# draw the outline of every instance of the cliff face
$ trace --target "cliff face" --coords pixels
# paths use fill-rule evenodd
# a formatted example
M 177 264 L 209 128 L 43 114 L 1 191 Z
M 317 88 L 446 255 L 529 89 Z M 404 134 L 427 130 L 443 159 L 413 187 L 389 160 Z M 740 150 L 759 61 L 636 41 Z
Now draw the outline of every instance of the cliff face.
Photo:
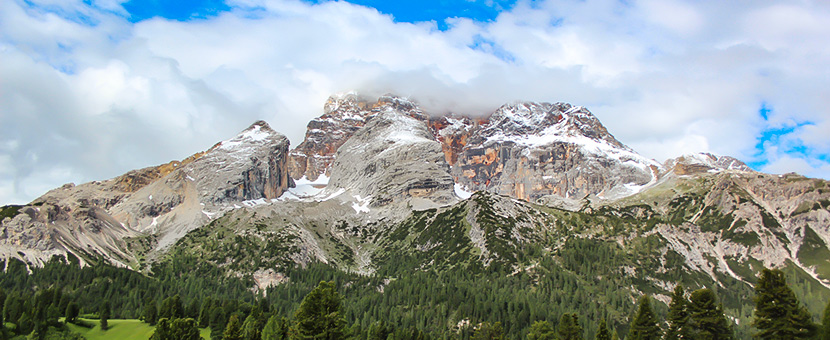
M 333 176 L 332 165 L 336 160 L 336 151 L 365 126 L 370 118 L 391 107 L 409 116 L 426 121 L 433 139 L 440 143 L 444 159 L 452 168 L 451 173 L 457 186 L 467 191 L 483 190 L 533 201 L 551 195 L 575 198 L 591 195 L 612 198 L 633 194 L 641 187 L 655 180 L 662 168 L 660 164 L 641 156 L 615 139 L 589 110 L 563 103 L 517 103 L 504 105 L 487 117 L 472 118 L 454 114 L 426 116 L 416 103 L 393 96 L 384 96 L 374 103 L 353 94 L 329 97 L 323 115 L 309 123 L 305 140 L 292 152 L 289 167 L 293 178 L 315 180 L 321 175 Z
M 332 169 L 332 175 L 328 190 L 333 191 L 342 189 L 363 197 L 371 197 L 372 206 L 378 206 L 415 197 L 442 203 L 448 203 L 454 199 L 452 178 L 440 144 L 434 138 L 428 127 L 425 119 L 418 119 L 392 106 L 387 106 L 385 110 L 371 117 L 368 123 L 345 143 L 338 151 Z
M 615 139 L 590 112 L 583 108 L 561 103 L 516 103 L 502 106 L 482 124 L 471 123 L 470 120 L 456 122 L 437 129 L 452 165 L 452 173 L 457 183 L 469 191 L 484 190 L 517 198 L 534 201 L 547 195 L 576 198 L 592 195 L 604 197 L 616 197 L 633 193 L 635 189 L 655 180 L 661 165 L 638 154 Z
M 250 200 L 267 200 L 277 198 L 293 183 L 287 172 L 288 139 L 260 121 L 255 123 L 232 139 L 219 143 L 208 151 L 198 153 L 180 162 L 176 161 L 163 165 L 137 170 L 109 180 L 91 182 L 76 186 L 71 184 L 52 190 L 21 209 L 22 213 L 3 219 L 0 223 L 3 233 L 0 237 L 0 256 L 20 258 L 32 263 L 41 263 L 55 254 L 73 253 L 81 259 L 103 256 L 120 265 L 127 266 L 134 263 L 136 250 L 143 251 L 165 248 L 189 231 L 209 221 L 211 216 Z M 155 244 L 130 245 L 128 240 L 148 234 L 155 235 Z
M 331 176 L 331 167 L 338 149 L 359 130 L 365 125 L 369 117 L 391 108 L 420 119 L 426 119 L 419 107 L 408 100 L 392 96 L 382 96 L 375 102 L 351 93 L 339 95 L 331 96 L 326 102 L 323 115 L 309 122 L 304 140 L 296 148 L 291 151 L 288 166 L 290 174 L 293 179 L 300 179 L 304 177 L 310 181 L 316 181 L 320 175 Z

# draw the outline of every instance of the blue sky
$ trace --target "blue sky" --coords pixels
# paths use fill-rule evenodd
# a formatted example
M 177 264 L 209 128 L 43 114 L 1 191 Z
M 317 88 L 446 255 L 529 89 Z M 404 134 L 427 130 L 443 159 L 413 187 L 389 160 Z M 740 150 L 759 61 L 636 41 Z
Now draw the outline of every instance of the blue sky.
M 813 177 L 830 178 L 830 43 L 830 3 L 778 1 L 742 2 L 674 0 L 364 1 L 343 2 L 287 0 L 122 1 L 118 0 L 0 0 L 0 161 L 0 204 L 26 202 L 63 183 L 112 178 L 127 171 L 188 156 L 234 134 L 259 119 L 264 119 L 298 145 L 309 120 L 320 115 L 327 96 L 352 89 L 370 95 L 390 92 L 412 97 L 429 110 L 483 116 L 506 102 L 521 100 L 567 102 L 589 108 L 617 138 L 645 156 L 661 161 L 687 153 L 706 152 L 737 157 L 760 171 L 775 173 L 796 172 Z
M 509 9 L 515 4 L 516 0 L 491 0 L 487 1 L 445 0 L 399 1 L 367 0 L 355 0 L 347 2 L 377 9 L 381 13 L 392 15 L 397 22 L 423 22 L 434 21 L 439 29 L 447 29 L 445 19 L 455 17 L 471 18 L 477 21 L 493 21 L 501 11 Z M 224 1 L 218 0 L 172 1 L 152 0 L 132 0 L 123 4 L 124 9 L 129 13 L 129 21 L 136 22 L 156 17 L 183 21 L 208 18 L 231 9 Z M 320 3 L 320 0 L 306 1 L 312 3 Z

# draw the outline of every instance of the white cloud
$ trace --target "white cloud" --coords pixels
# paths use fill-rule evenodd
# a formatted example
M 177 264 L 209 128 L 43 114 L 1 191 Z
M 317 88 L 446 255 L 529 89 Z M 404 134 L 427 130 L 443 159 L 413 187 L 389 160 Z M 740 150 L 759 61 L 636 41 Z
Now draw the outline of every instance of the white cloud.
M 449 19 L 447 32 L 437 30 L 435 23 L 399 23 L 373 9 L 337 1 L 313 5 L 296 0 L 228 1 L 233 10 L 213 18 L 184 22 L 154 19 L 132 24 L 126 21 L 117 1 L 80 2 L 37 2 L 35 9 L 21 1 L 0 0 L 0 103 L 0 147 L 0 159 L 0 203 L 27 201 L 66 181 L 80 182 L 111 177 L 130 170 L 188 156 L 230 136 L 257 119 L 265 119 L 298 145 L 308 120 L 320 114 L 327 95 L 355 88 L 370 94 L 392 92 L 415 98 L 430 110 L 482 114 L 512 100 L 565 101 L 590 108 L 615 136 L 647 156 L 660 160 L 687 152 L 708 151 L 755 161 L 757 138 L 762 130 L 791 122 L 813 122 L 791 136 L 818 154 L 830 154 L 828 138 L 830 71 L 830 10 L 826 4 L 766 1 L 749 3 L 672 1 L 522 1 L 487 24 L 462 18 Z M 772 145 L 761 158 L 771 160 L 766 169 L 798 171 L 830 179 L 827 163 L 789 153 Z M 767 123 L 759 117 L 758 110 L 763 102 L 775 109 Z

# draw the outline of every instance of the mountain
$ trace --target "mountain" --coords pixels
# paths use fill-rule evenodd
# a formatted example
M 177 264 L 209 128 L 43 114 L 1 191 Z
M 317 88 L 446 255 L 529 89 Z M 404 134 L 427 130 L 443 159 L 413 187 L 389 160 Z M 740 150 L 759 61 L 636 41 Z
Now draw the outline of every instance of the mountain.
M 259 121 L 237 135 L 185 160 L 129 172 L 113 179 L 54 189 L 26 206 L 5 206 L 1 212 L 0 256 L 39 265 L 56 255 L 71 253 L 87 263 L 106 261 L 150 274 L 165 273 L 181 278 L 196 272 L 221 280 L 239 279 L 244 290 L 280 295 L 313 276 L 302 275 L 322 264 L 332 276 L 357 274 L 349 283 L 371 281 L 371 289 L 358 298 L 380 294 L 390 298 L 414 285 L 445 290 L 461 284 L 500 291 L 508 289 L 540 318 L 575 309 L 594 319 L 606 318 L 616 325 L 627 324 L 631 306 L 641 294 L 650 294 L 666 305 L 676 283 L 691 288 L 709 287 L 718 291 L 725 309 L 740 334 L 747 334 L 752 308 L 751 296 L 756 273 L 764 267 L 784 268 L 797 284 L 797 292 L 816 316 L 830 296 L 830 183 L 793 174 L 773 175 L 756 172 L 732 157 L 701 153 L 685 155 L 661 163 L 645 158 L 615 138 L 588 109 L 570 104 L 519 102 L 504 105 L 488 115 L 431 114 L 409 99 L 386 95 L 374 100 L 351 93 L 329 97 L 323 115 L 309 122 L 304 141 L 291 150 L 286 138 Z M 447 325 L 505 317 L 499 307 L 486 316 L 443 293 L 421 295 L 419 304 L 430 321 L 412 319 L 438 331 Z M 376 302 L 402 318 L 416 317 L 402 305 L 385 300 Z M 529 314 L 504 326 L 522 335 L 532 320 Z M 483 299 L 498 307 L 513 304 L 495 292 Z M 536 305 L 533 299 L 552 301 L 547 308 Z
M 264 121 L 258 121 L 231 139 L 218 143 L 207 151 L 198 153 L 184 160 L 133 171 L 113 179 L 76 185 L 71 183 L 50 191 L 24 207 L 9 207 L 4 209 L 11 213 L 1 221 L 4 233 L 0 243 L 3 258 L 16 258 L 33 263 L 42 263 L 54 255 L 70 253 L 87 260 L 101 256 L 121 266 L 134 266 L 138 264 L 139 257 L 170 246 L 186 233 L 207 223 L 212 216 L 246 205 L 253 205 L 277 198 L 293 183 L 286 170 L 289 142 L 285 136 L 274 131 Z

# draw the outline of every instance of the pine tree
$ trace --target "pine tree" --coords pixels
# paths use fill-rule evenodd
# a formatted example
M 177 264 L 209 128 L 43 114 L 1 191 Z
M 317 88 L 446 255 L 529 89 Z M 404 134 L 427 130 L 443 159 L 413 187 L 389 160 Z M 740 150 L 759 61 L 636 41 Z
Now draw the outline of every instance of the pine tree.
M 386 340 L 392 332 L 391 328 L 387 326 L 384 320 L 379 320 L 370 325 L 368 329 L 367 340 Z
M 242 338 L 245 340 L 261 340 L 261 331 L 262 327 L 259 323 L 257 317 L 255 317 L 254 313 L 250 313 L 252 314 L 248 315 L 242 325 Z
M 77 303 L 73 301 L 68 304 L 66 308 L 65 315 L 65 322 L 69 323 L 73 323 L 77 320 L 76 319 L 79 314 L 79 307 Z
M 674 289 L 671 301 L 669 305 L 669 311 L 667 316 L 668 328 L 664 336 L 665 340 L 689 339 L 686 324 L 687 324 L 689 315 L 687 310 L 688 302 L 685 297 L 683 286 L 678 284 Z
M 823 313 L 823 315 L 821 333 L 820 339 L 823 340 L 830 340 L 830 299 Z
M 179 295 L 174 295 L 173 297 L 169 297 L 163 300 L 158 315 L 159 318 L 167 318 L 171 319 L 180 318 L 184 317 L 184 307 Z
M 212 298 L 208 297 L 203 303 L 200 310 L 198 320 L 198 326 L 204 328 L 209 326 L 213 300 Z
M 262 340 L 287 340 L 288 326 L 288 321 L 283 317 L 281 318 L 273 314 L 268 320 L 262 332 Z
M 812 321 L 810 314 L 800 303 L 795 295 L 787 285 L 784 273 L 780 270 L 763 269 L 759 280 L 755 287 L 756 294 L 755 299 L 756 307 L 753 325 L 760 331 L 754 335 L 761 339 L 804 339 L 811 338 L 816 332 L 817 327 Z
M 625 339 L 630 340 L 656 340 L 661 338 L 661 329 L 659 326 L 657 318 L 654 313 L 651 306 L 649 295 L 643 295 L 640 299 L 637 313 L 631 325 L 629 336 Z
M 500 322 L 498 322 L 491 324 L 488 322 L 483 322 L 476 330 L 473 335 L 472 340 L 504 340 L 504 334 L 502 326 Z
M 583 329 L 578 322 L 578 313 L 572 313 L 570 314 L 566 313 L 561 316 L 559 324 L 557 327 L 558 339 L 561 340 L 582 340 Z
M 606 320 L 603 318 L 599 324 L 598 327 L 595 339 L 598 340 L 611 340 L 611 336 L 608 330 Z
M 190 318 L 177 318 L 172 321 L 172 327 L 171 327 L 173 338 L 170 340 L 201 340 L 199 330 L 197 324 L 194 319 Z
M 150 340 L 168 340 L 173 339 L 172 336 L 171 324 L 168 318 L 162 318 L 158 321 L 153 333 L 150 338 Z
M 309 293 L 302 301 L 295 315 L 296 325 L 296 331 L 293 333 L 297 340 L 317 339 L 322 340 L 340 340 L 344 339 L 345 321 L 341 313 L 341 296 L 337 291 L 333 281 L 331 282 L 321 281 L 318 286 Z
M 105 302 L 101 305 L 100 312 L 100 326 L 102 330 L 106 330 L 109 328 L 108 325 L 108 320 L 110 316 L 110 309 L 109 302 Z
M 732 339 L 733 336 L 732 331 L 722 309 L 718 303 L 714 292 L 709 289 L 705 288 L 694 291 L 690 297 L 688 307 L 688 331 L 692 339 L 713 340 L 719 340 Z
M 155 300 L 149 299 L 145 304 L 143 316 L 145 322 L 151 325 L 155 325 L 157 321 L 158 317 L 158 312 Z
M 150 340 L 200 340 L 199 330 L 195 321 L 190 318 L 180 318 L 171 320 L 166 318 L 160 319 Z
M 223 333 L 226 327 L 227 320 L 224 311 L 222 307 L 215 304 L 212 308 L 209 326 L 210 328 L 210 334 L 211 340 L 215 340 L 222 339 Z
M 553 329 L 549 322 L 544 320 L 540 320 L 533 323 L 531 326 L 530 332 L 528 334 L 528 340 L 556 340 L 556 334 Z
M 242 326 L 239 320 L 238 315 L 234 314 L 230 318 L 223 334 L 223 340 L 242 340 Z

